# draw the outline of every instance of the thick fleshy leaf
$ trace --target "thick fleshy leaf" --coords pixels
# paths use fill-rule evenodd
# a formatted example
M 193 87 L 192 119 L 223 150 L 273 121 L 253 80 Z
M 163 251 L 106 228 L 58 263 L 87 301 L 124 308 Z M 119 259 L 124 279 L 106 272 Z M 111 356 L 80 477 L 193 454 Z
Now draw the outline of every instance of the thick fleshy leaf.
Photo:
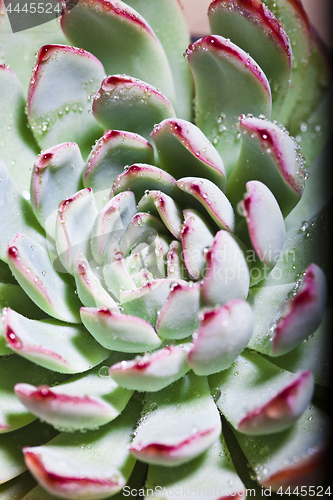
M 14 392 L 14 388 L 15 384 L 23 380 L 29 384 L 55 384 L 63 381 L 66 377 L 64 376 L 36 365 L 24 359 L 21 356 L 13 355 L 9 357 L 4 356 L 0 358 L 0 371 L 1 375 L 0 386 L 1 395 L 0 410 L 0 433 L 10 432 L 24 426 L 33 421 L 36 417 L 19 401 Z
M 32 477 L 28 471 L 27 471 L 7 482 L 0 485 L 0 494 L 2 500 L 11 500 L 15 498 L 26 498 L 24 495 L 30 491 L 35 485 L 35 481 Z
M 271 487 L 272 491 L 277 491 L 281 486 L 283 492 L 289 485 L 292 492 L 295 487 L 318 485 L 325 478 L 328 462 L 327 450 L 329 431 L 329 418 L 324 412 L 311 405 L 296 422 L 293 426 L 284 431 L 264 436 L 248 436 L 235 431 L 236 437 L 254 472 L 258 483 L 267 488 Z
M 139 353 L 159 347 L 161 343 L 153 328 L 149 323 L 138 317 L 134 316 L 120 314 L 107 309 L 81 308 L 81 316 L 83 323 L 97 341 L 106 348 L 117 351 Z
M 147 226 L 146 227 L 138 225 L 136 228 L 133 225 L 128 227 L 133 230 L 128 232 L 122 243 L 124 250 L 124 255 L 128 254 L 129 247 L 126 247 L 126 240 L 130 243 L 134 242 L 129 237 L 136 236 L 137 246 L 131 249 L 131 254 L 126 257 L 124 263 L 132 279 L 138 288 L 155 278 L 160 279 L 165 277 L 165 266 L 164 257 L 168 250 L 168 246 L 163 237 L 158 236 L 154 228 Z M 138 229 L 137 235 L 133 234 L 135 229 Z M 153 217 L 149 214 L 144 214 L 148 217 Z M 144 282 L 141 283 L 140 274 Z M 141 217 L 140 211 L 137 215 Z
M 262 183 L 258 181 L 250 181 L 246 183 L 246 192 L 244 196 L 244 200 L 239 203 L 238 208 L 246 220 L 249 237 L 252 245 L 259 259 L 269 268 L 273 267 L 280 256 L 283 247 L 285 236 L 285 229 L 284 220 L 278 204 L 272 192 Z
M 122 387 L 133 390 L 154 392 L 160 390 L 174 382 L 185 375 L 190 368 L 186 360 L 188 350 L 185 343 L 185 348 L 178 346 L 169 346 L 130 361 L 122 361 L 117 363 L 110 367 L 110 376 Z
M 73 268 L 74 260 L 79 253 L 84 254 L 90 261 L 91 255 L 90 239 L 96 218 L 98 213 L 91 188 L 86 188 L 76 193 L 70 198 L 63 201 L 59 204 L 58 215 L 56 221 L 56 245 L 59 258 L 65 269 L 71 274 L 73 274 Z
M 85 50 L 61 45 L 46 45 L 40 49 L 30 82 L 28 101 L 28 116 L 31 128 L 39 145 L 43 148 L 48 148 L 56 144 L 69 141 L 77 143 L 84 157 L 90 152 L 93 141 L 101 135 L 102 129 L 88 112 L 90 108 L 90 95 L 97 90 L 101 80 L 105 77 L 104 69 L 99 60 Z
M 132 395 L 132 391 L 120 388 L 116 382 L 108 375 L 109 365 L 119 360 L 119 354 L 115 353 L 102 363 L 91 370 L 82 374 L 72 377 L 65 382 L 54 387 L 45 384 L 36 386 L 22 378 L 25 382 L 15 384 L 15 393 L 17 397 L 32 413 L 61 431 L 72 432 L 80 430 L 94 429 L 115 419 L 123 410 Z
M 168 231 L 162 222 L 156 217 L 151 214 L 144 212 L 137 212 L 132 218 L 127 228 L 125 237 L 123 238 L 122 245 L 122 249 L 125 256 L 128 256 L 130 252 L 138 246 L 141 248 L 142 244 L 150 245 L 152 243 L 158 238 L 158 234 L 168 234 Z
M 183 280 L 157 279 L 142 286 L 134 290 L 121 293 L 121 301 L 122 307 L 125 313 L 137 316 L 143 319 L 153 325 L 155 325 L 159 314 L 169 295 L 173 287 L 180 283 L 185 285 L 187 284 Z
M 123 173 L 119 175 L 113 185 L 110 196 L 114 196 L 125 190 L 131 190 L 135 195 L 137 203 L 142 197 L 146 190 L 159 190 L 177 200 L 181 194 L 181 193 L 177 186 L 174 178 L 169 174 L 160 168 L 146 164 L 136 164 L 131 166 Z
M 160 191 L 154 190 L 146 192 L 139 202 L 137 209 L 140 211 L 155 211 L 160 217 L 173 236 L 178 239 L 180 238 L 181 231 L 180 227 L 183 221 L 182 213 L 178 206 L 175 202 L 172 197 Z
M 158 316 L 156 327 L 157 332 L 162 338 L 171 339 L 183 339 L 190 336 L 197 328 L 199 324 L 199 320 L 198 316 L 200 307 L 200 284 L 190 283 L 186 285 L 178 284 L 173 287 L 169 295 Z
M 10 269 L 18 282 L 27 294 L 43 311 L 55 318 L 72 323 L 76 323 L 80 320 L 78 311 L 80 303 L 74 292 L 72 284 L 67 278 L 69 276 L 58 274 L 50 262 L 47 250 L 23 233 L 19 233 L 13 238 L 8 249 L 8 261 Z
M 278 356 L 284 354 L 294 348 L 315 331 L 321 323 L 324 313 L 326 298 L 326 280 L 323 272 L 316 264 L 311 264 L 305 271 L 301 279 L 295 283 L 275 286 L 251 289 L 254 294 L 255 325 L 253 335 L 249 344 L 251 348 L 272 356 Z
M 211 33 L 222 35 L 250 54 L 263 70 L 269 81 L 272 93 L 273 111 L 278 110 L 288 89 L 292 63 L 292 51 L 289 39 L 282 25 L 267 7 L 259 0 L 251 0 L 245 3 L 241 0 L 232 0 L 227 2 L 223 0 L 215 0 L 210 4 L 208 13 L 210 23 Z
M 314 382 L 312 373 L 308 370 L 294 374 L 280 369 L 258 354 L 247 350 L 238 357 L 229 369 L 210 377 L 209 382 L 214 392 L 221 394 L 215 403 L 234 428 L 243 433 L 253 435 L 269 434 L 282 431 L 292 425 L 308 407 L 314 390 Z
M 203 298 L 208 305 L 214 306 L 218 304 L 223 304 L 235 298 L 239 298 L 246 299 L 249 289 L 250 275 L 248 265 L 245 258 L 243 247 L 239 240 L 227 231 L 221 230 L 215 236 L 213 245 L 206 254 L 207 270 L 202 287 L 202 294 Z
M 304 187 L 304 175 L 303 160 L 300 154 L 296 143 L 283 128 L 276 124 L 263 119 L 241 116 L 239 124 L 242 136 L 242 146 L 241 153 L 236 166 L 228 180 L 227 195 L 234 206 L 241 200 L 245 189 L 246 182 L 253 180 L 261 181 L 270 189 L 277 200 L 284 217 L 291 211 L 301 198 Z
M 82 254 L 79 254 L 74 261 L 74 276 L 76 284 L 78 296 L 80 300 L 85 307 L 105 307 L 118 310 L 117 304 L 114 300 L 108 293 L 104 287 L 98 275 L 94 273 L 87 260 Z
M 0 213 L 6 213 L 6 217 L 2 217 L 0 228 L 0 258 L 7 263 L 7 257 L 8 243 L 18 232 L 23 231 L 37 241 L 37 242 L 46 246 L 46 241 L 43 232 L 36 219 L 32 211 L 30 203 L 21 195 L 14 183 L 8 171 L 4 162 L 0 158 Z
M 160 0 L 157 9 L 154 0 L 127 0 L 125 4 L 129 5 L 142 15 L 153 29 L 163 46 L 170 64 L 176 92 L 176 106 L 177 116 L 189 120 L 192 115 L 192 102 L 193 84 L 189 68 L 183 56 L 184 48 L 190 43 L 190 36 L 189 29 L 182 5 L 176 0 Z
M 183 492 L 194 498 L 194 494 L 198 498 L 205 493 L 210 500 L 228 500 L 232 498 L 236 500 L 244 500 L 246 496 L 245 488 L 234 467 L 230 454 L 222 434 L 207 451 L 201 456 L 185 464 L 169 468 L 153 465 L 149 465 L 147 480 L 145 485 L 153 498 L 157 498 L 163 500 L 169 500 L 174 496 L 174 492 Z
M 137 458 L 145 462 L 167 466 L 174 466 L 187 462 L 202 453 L 212 445 L 221 433 L 221 423 L 218 411 L 210 395 L 207 380 L 190 373 L 179 381 L 153 394 L 147 393 L 142 417 L 136 430 L 134 438 L 129 451 Z
M 96 119 L 104 129 L 114 129 L 127 130 L 131 132 L 136 132 L 148 140 L 150 139 L 150 133 L 156 123 L 168 118 L 175 117 L 175 113 L 171 104 L 165 96 L 154 87 L 140 80 L 124 75 L 114 75 L 106 78 L 103 82 L 99 90 L 95 95 L 92 107 L 93 113 Z
M 91 246 L 93 256 L 97 263 L 106 263 L 111 262 L 118 258 L 117 254 L 120 250 L 120 241 L 124 236 L 128 225 L 136 212 L 135 196 L 131 191 L 127 191 L 118 194 L 109 201 L 97 215 L 91 234 Z
M 214 235 L 206 222 L 200 214 L 194 210 L 188 209 L 183 211 L 184 217 L 184 222 L 181 229 L 181 238 L 183 250 L 183 256 L 186 267 L 190 275 L 195 279 L 200 279 L 205 275 L 206 269 L 206 254 L 208 250 L 212 245 L 214 241 Z
M 9 433 L 0 435 L 0 484 L 4 483 L 16 477 L 27 469 L 22 454 L 22 447 L 29 445 L 39 445 L 48 441 L 54 437 L 57 433 L 55 429 L 45 424 L 36 421 L 29 424 L 22 428 L 17 430 L 15 434 Z M 15 441 L 12 440 L 15 435 Z
M 137 402 L 132 401 L 127 407 L 119 418 L 97 430 L 89 431 L 83 434 L 79 432 L 73 433 L 62 433 L 46 445 L 35 447 L 28 446 L 23 450 L 25 462 L 33 475 L 46 490 L 57 497 L 76 500 L 105 498 L 120 491 L 126 483 L 133 469 L 135 461 L 129 454 L 128 446 L 139 411 Z
M 25 112 L 25 101 L 20 81 L 14 72 L 4 65 L 0 65 L 0 93 L 1 97 L 0 108 L 0 134 L 1 138 L 0 147 L 0 157 L 6 164 L 18 189 L 26 194 L 29 192 L 30 178 L 31 175 L 30 170 L 35 158 L 38 148 L 32 135 L 27 126 L 27 120 Z
M 179 119 L 166 119 L 154 127 L 151 137 L 156 145 L 161 167 L 166 171 L 175 177 L 179 177 L 179 165 L 181 165 L 181 171 L 183 175 L 195 175 L 209 179 L 224 190 L 226 181 L 224 164 L 219 154 L 211 143 L 198 127 L 188 121 Z
M 55 320 L 30 320 L 10 309 L 5 309 L 3 317 L 6 340 L 11 349 L 27 359 L 43 367 L 62 373 L 79 373 L 85 371 L 98 364 L 108 356 L 108 352 L 92 338 L 82 325 L 68 325 Z
M 84 0 L 78 5 L 76 10 L 72 9 L 61 17 L 61 25 L 65 34 L 74 45 L 82 47 L 96 55 L 104 65 L 107 74 L 126 74 L 144 81 L 161 90 L 173 104 L 175 97 L 175 91 L 170 67 L 164 49 L 150 26 L 140 14 L 120 0 L 109 0 L 105 3 L 101 0 Z
M 36 216 L 40 223 L 50 235 L 54 236 L 56 215 L 59 203 L 70 196 L 81 188 L 81 180 L 84 164 L 79 147 L 74 143 L 64 143 L 43 151 L 35 161 L 31 183 L 31 196 L 32 206 Z M 46 220 L 50 217 L 47 226 L 45 227 Z
M 153 163 L 154 157 L 153 149 L 147 140 L 137 134 L 118 130 L 108 130 L 96 144 L 92 150 L 87 160 L 83 180 L 85 187 L 90 187 L 94 190 L 95 200 L 98 196 L 98 205 L 101 209 L 107 200 L 111 186 L 117 178 L 123 171 L 125 167 L 132 165 L 135 161 L 145 163 Z
M 196 92 L 195 102 L 196 118 L 196 123 L 216 148 L 221 156 L 228 174 L 234 166 L 238 158 L 240 150 L 240 142 L 235 124 L 240 114 L 246 114 L 251 113 L 256 116 L 263 115 L 269 119 L 271 111 L 271 93 L 269 84 L 265 75 L 254 59 L 234 44 L 221 36 L 207 36 L 190 45 L 187 54 L 188 60 L 194 77 Z M 207 72 L 211 76 L 207 80 Z
M 298 109 L 299 101 L 303 99 L 303 82 L 307 72 L 310 55 L 311 45 L 311 37 L 310 24 L 308 18 L 301 1 L 297 0 L 266 0 L 266 5 L 275 15 L 282 24 L 290 40 L 292 51 L 293 61 L 288 93 L 284 101 L 282 108 L 279 113 L 273 117 L 279 121 L 286 124 L 293 113 L 294 109 Z
M 230 366 L 247 345 L 252 335 L 254 323 L 254 316 L 251 307 L 246 301 L 239 299 L 235 299 L 220 307 L 204 313 L 200 318 L 200 325 L 197 331 L 193 336 L 193 346 L 188 356 L 188 362 L 197 375 L 208 375 L 224 370 Z
M 125 290 L 132 290 L 136 288 L 136 285 L 128 270 L 125 262 L 120 252 L 114 261 L 108 264 L 105 264 L 102 269 L 103 273 L 103 277 L 107 286 L 109 291 L 116 300 L 120 302 L 120 297 L 121 293 Z
M 205 178 L 186 177 L 178 180 L 177 185 L 180 189 L 192 195 L 195 199 L 199 201 L 209 214 L 220 229 L 226 229 L 232 231 L 234 230 L 234 226 L 235 218 L 232 206 L 223 192 L 211 181 Z
M 184 261 L 184 257 L 181 243 L 177 240 L 173 240 L 170 244 L 169 250 L 166 257 L 167 265 L 167 277 L 171 279 L 183 279 L 187 280 L 189 278 L 186 267 Z

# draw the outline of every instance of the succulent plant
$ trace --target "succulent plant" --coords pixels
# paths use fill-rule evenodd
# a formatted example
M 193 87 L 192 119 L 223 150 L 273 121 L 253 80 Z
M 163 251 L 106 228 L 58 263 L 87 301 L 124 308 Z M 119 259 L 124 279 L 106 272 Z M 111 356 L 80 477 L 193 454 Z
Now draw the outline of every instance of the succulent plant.
M 59 25 L 54 21 L 13 35 L 10 30 L 4 4 L 0 3 L 0 50 L 3 64 L 0 68 L 0 257 L 1 353 L 0 460 L 0 499 L 97 499 L 137 495 L 157 497 L 245 498 L 247 487 L 262 495 L 262 487 L 279 492 L 310 494 L 309 486 L 324 488 L 328 446 L 327 388 L 329 381 L 329 303 L 325 300 L 328 276 L 327 214 L 330 192 L 326 142 L 330 131 L 328 107 L 331 71 L 326 49 L 312 30 L 300 0 L 213 0 L 208 11 L 212 34 L 192 42 L 179 0 L 80 0 L 74 8 L 64 10 Z

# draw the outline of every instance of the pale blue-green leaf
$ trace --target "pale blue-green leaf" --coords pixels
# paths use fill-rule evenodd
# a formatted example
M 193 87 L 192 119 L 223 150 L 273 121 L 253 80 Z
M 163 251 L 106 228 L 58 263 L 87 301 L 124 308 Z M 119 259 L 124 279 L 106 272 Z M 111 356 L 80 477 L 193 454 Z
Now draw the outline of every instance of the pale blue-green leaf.
M 102 345 L 108 349 L 118 351 L 131 353 L 142 352 L 155 349 L 161 345 L 161 341 L 150 324 L 139 317 L 130 315 L 117 313 L 108 309 L 86 308 L 81 308 L 81 317 L 84 324 L 95 339 Z
M 7 257 L 8 243 L 18 232 L 23 231 L 33 238 L 39 243 L 46 246 L 46 241 L 43 232 L 34 215 L 30 204 L 20 193 L 16 187 L 3 161 L 0 158 L 0 212 L 3 214 L 0 227 L 0 259 L 7 261 Z
M 22 377 L 23 383 L 15 384 L 15 392 L 18 399 L 35 415 L 61 431 L 72 432 L 79 430 L 95 429 L 113 420 L 120 415 L 131 397 L 133 391 L 121 388 L 109 375 L 109 366 L 123 358 L 119 353 L 113 353 L 109 358 L 91 370 L 82 374 L 71 377 L 64 383 L 57 384 L 54 388 L 44 384 L 36 387 L 33 382 L 29 382 Z
M 203 377 L 198 377 L 190 372 L 185 377 L 160 391 L 146 394 L 142 417 L 136 430 L 130 449 L 131 453 L 137 458 L 145 462 L 172 467 L 189 461 L 204 452 L 216 441 L 221 431 L 221 423 L 218 411 L 211 397 L 207 379 Z
M 139 412 L 138 401 L 132 400 L 128 405 L 120 417 L 96 430 L 91 430 L 83 434 L 79 432 L 73 433 L 62 433 L 46 445 L 34 447 L 28 447 L 24 449 L 24 458 L 33 475 L 50 494 L 76 500 L 85 499 L 95 500 L 108 497 L 120 491 L 125 485 L 130 476 L 136 460 L 129 455 L 128 446 Z
M 75 323 L 79 322 L 79 311 L 80 303 L 74 292 L 74 287 L 67 274 L 59 275 L 51 264 L 47 250 L 23 233 L 18 233 L 10 243 L 8 254 L 9 265 L 12 272 L 20 285 L 30 298 L 44 311 L 51 316 L 64 321 Z
M 14 72 L 7 67 L 0 65 L 0 93 L 1 97 L 0 104 L 0 157 L 6 164 L 18 189 L 26 195 L 29 193 L 29 189 L 31 173 L 31 169 L 38 151 L 38 147 L 32 134 L 28 128 L 28 124 L 25 109 L 25 100 L 20 81 Z
M 165 119 L 175 117 L 175 112 L 171 104 L 165 96 L 154 87 L 141 80 L 136 79 L 130 76 L 122 75 L 114 75 L 106 78 L 102 83 L 100 88 L 94 97 L 92 108 L 94 116 L 100 125 L 105 129 L 119 129 L 137 133 L 151 141 L 150 134 L 155 124 L 160 122 Z
M 43 367 L 62 373 L 78 373 L 86 371 L 92 367 L 95 366 L 108 357 L 108 351 L 95 341 L 82 325 L 69 325 L 56 320 L 30 320 L 10 309 L 6 309 L 3 317 L 5 336 L 7 342 L 11 349 L 27 359 Z
M 240 114 L 252 114 L 256 116 L 263 115 L 269 119 L 271 112 L 271 93 L 268 81 L 262 70 L 252 58 L 236 45 L 222 37 L 217 35 L 205 37 L 192 44 L 188 50 L 188 59 L 194 78 L 196 91 L 195 104 L 195 120 L 197 125 L 214 145 L 221 156 L 228 174 L 234 166 L 238 158 L 240 150 L 240 140 L 235 125 Z M 206 74 L 210 75 L 209 80 Z
M 158 4 L 153 0 L 128 0 L 125 2 L 142 15 L 150 25 L 156 34 L 162 45 L 168 58 L 174 82 L 176 97 L 176 102 L 175 107 L 178 117 L 190 120 L 192 116 L 192 104 L 193 84 L 189 68 L 183 55 L 184 49 L 190 43 L 190 34 L 186 18 L 182 7 L 178 0 L 160 0 Z
M 126 74 L 144 81 L 161 90 L 171 102 L 175 102 L 175 89 L 170 66 L 164 50 L 154 31 L 141 15 L 121 1 L 111 0 L 104 2 L 100 0 L 81 0 L 76 9 L 72 9 L 61 17 L 61 25 L 65 34 L 73 44 L 92 52 L 103 64 L 108 75 L 117 74 Z
M 224 165 L 220 156 L 214 147 L 200 129 L 193 124 L 185 120 L 177 119 L 167 119 L 155 126 L 151 136 L 157 148 L 160 165 L 163 169 L 175 177 L 192 175 L 209 179 L 216 184 L 224 191 L 226 182 Z
M 88 155 L 95 140 L 100 137 L 103 131 L 88 111 L 91 110 L 90 96 L 97 90 L 105 75 L 104 68 L 98 59 L 85 50 L 62 45 L 46 45 L 39 50 L 36 63 L 34 67 L 30 83 L 28 99 L 28 116 L 30 125 L 36 139 L 41 148 L 48 148 L 63 142 L 77 142 L 84 158 Z

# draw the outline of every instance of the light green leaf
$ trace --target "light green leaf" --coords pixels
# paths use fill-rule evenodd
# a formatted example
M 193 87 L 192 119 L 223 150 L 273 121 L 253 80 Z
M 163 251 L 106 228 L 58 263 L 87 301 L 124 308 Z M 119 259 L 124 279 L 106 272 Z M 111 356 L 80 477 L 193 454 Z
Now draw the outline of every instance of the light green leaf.
M 139 202 L 137 208 L 140 211 L 157 213 L 161 218 L 165 225 L 174 237 L 179 239 L 181 235 L 181 225 L 183 221 L 182 213 L 179 207 L 173 199 L 172 197 L 160 191 L 154 190 L 147 190 Z
M 12 500 L 18 498 L 27 498 L 22 496 L 29 492 L 33 488 L 35 484 L 35 480 L 34 480 L 29 472 L 25 472 L 17 476 L 10 481 L 4 483 L 0 485 L 0 494 L 2 500 Z

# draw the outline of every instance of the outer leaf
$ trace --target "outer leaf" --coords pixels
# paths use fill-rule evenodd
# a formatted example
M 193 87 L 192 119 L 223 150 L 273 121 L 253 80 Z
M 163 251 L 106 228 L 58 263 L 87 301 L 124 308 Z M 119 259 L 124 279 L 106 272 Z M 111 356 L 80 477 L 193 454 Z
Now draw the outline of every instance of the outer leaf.
M 92 142 L 101 135 L 102 130 L 89 113 L 90 105 L 89 96 L 96 91 L 100 82 L 105 76 L 104 68 L 98 59 L 81 49 L 60 45 L 46 45 L 40 49 L 30 83 L 28 101 L 28 116 L 31 127 L 38 143 L 43 148 L 47 148 L 62 142 L 68 141 L 77 142 L 85 158 L 90 151 Z
M 216 402 L 218 407 L 235 429 L 243 433 L 253 435 L 269 434 L 283 430 L 291 426 L 308 407 L 314 390 L 314 382 L 312 374 L 309 370 L 295 374 L 281 370 L 277 367 L 256 353 L 247 350 L 238 357 L 233 365 L 229 369 L 210 377 L 210 386 L 222 394 Z
M 96 340 L 102 345 L 109 349 L 124 352 L 142 352 L 159 347 L 161 343 L 153 328 L 150 324 L 138 317 L 116 313 L 108 309 L 81 308 L 81 317 L 84 324 Z
M 216 147 L 222 158 L 228 174 L 236 163 L 240 149 L 240 145 L 236 130 L 234 126 L 240 114 L 252 113 L 257 116 L 261 114 L 269 118 L 271 111 L 271 93 L 269 84 L 266 77 L 255 61 L 241 49 L 221 36 L 207 36 L 190 45 L 187 53 L 188 59 L 194 78 L 196 90 L 196 99 L 195 103 L 196 115 L 196 123 L 208 138 Z M 207 81 L 207 73 L 211 75 Z
M 21 498 L 27 493 L 35 486 L 35 482 L 29 472 L 25 472 L 16 477 L 9 481 L 0 485 L 0 492 L 2 500 L 11 500 L 14 498 Z
M 143 16 L 153 29 L 161 42 L 165 51 L 170 64 L 176 92 L 176 106 L 177 116 L 189 120 L 192 115 L 192 100 L 193 84 L 189 68 L 183 56 L 184 47 L 188 45 L 190 41 L 190 36 L 189 29 L 185 15 L 182 6 L 178 0 L 163 0 L 159 2 L 157 10 L 155 0 L 127 0 L 126 3 L 132 7 Z
M 273 491 L 277 491 L 281 486 L 283 492 L 289 485 L 292 490 L 296 487 L 315 485 L 320 483 L 326 475 L 328 430 L 329 424 L 327 415 L 312 405 L 296 422 L 294 426 L 284 431 L 266 436 L 245 436 L 235 431 L 236 437 L 254 472 L 259 483 L 266 488 L 271 487 Z M 256 452 L 252 453 L 255 448 Z
M 59 203 L 70 196 L 81 188 L 81 178 L 84 164 L 79 147 L 74 143 L 64 143 L 43 151 L 37 158 L 34 165 L 31 182 L 31 194 L 32 206 L 37 218 L 43 227 L 51 214 L 56 213 Z M 54 227 L 51 229 L 49 225 L 45 228 L 54 236 Z M 47 222 L 55 224 L 55 215 Z
M 33 446 L 44 443 L 53 438 L 58 433 L 50 426 L 36 421 L 20 429 L 15 432 L 15 446 L 13 446 L 13 434 L 7 433 L 0 436 L 0 484 L 4 483 L 16 477 L 27 469 L 22 454 L 22 447 L 26 446 L 29 444 Z
M 47 251 L 40 245 L 22 233 L 18 233 L 10 243 L 8 251 L 8 260 L 10 269 L 23 289 L 32 300 L 44 311 L 51 316 L 64 321 L 75 323 L 79 321 L 78 309 L 80 304 L 75 294 L 71 283 L 62 276 L 57 273 L 51 264 Z
M 193 124 L 185 120 L 177 119 L 167 119 L 155 126 L 151 136 L 157 148 L 161 167 L 175 177 L 179 177 L 179 165 L 181 165 L 181 174 L 208 178 L 222 189 L 225 190 L 225 169 L 221 158 L 214 147 L 200 129 Z
M 24 359 L 20 356 L 12 355 L 9 361 L 8 357 L 0 357 L 0 370 L 1 374 L 0 387 L 1 392 L 0 413 L 0 433 L 9 432 L 24 426 L 35 420 L 36 417 L 30 413 L 27 409 L 18 399 L 15 395 L 14 390 L 15 384 L 23 380 L 31 384 L 41 384 L 46 383 L 51 385 L 63 381 L 66 377 L 45 369 L 30 362 Z
M 72 9 L 63 15 L 61 21 L 62 28 L 67 37 L 74 45 L 81 46 L 95 54 L 102 62 L 108 75 L 126 74 L 147 82 L 162 91 L 171 102 L 175 101 L 175 91 L 169 63 L 163 48 L 149 24 L 133 9 L 121 1 L 109 0 L 105 3 L 101 0 L 85 0 L 80 2 L 76 10 Z
M 7 257 L 8 243 L 19 231 L 24 231 L 42 245 L 46 246 L 46 241 L 31 209 L 31 205 L 27 201 L 19 192 L 14 183 L 3 161 L 0 158 L 0 213 L 6 212 L 6 217 L 2 217 L 0 228 L 0 258 L 7 263 Z
M 171 339 L 183 339 L 191 335 L 198 328 L 199 321 L 198 317 L 200 305 L 200 285 L 191 282 L 187 285 L 178 284 L 172 288 L 169 295 L 158 316 L 156 327 L 157 332 L 162 338 Z
M 180 189 L 191 194 L 194 198 L 200 202 L 220 229 L 226 229 L 232 231 L 234 230 L 234 224 L 235 216 L 231 204 L 223 192 L 212 182 L 205 178 L 186 177 L 178 180 L 177 185 Z
M 114 129 L 127 130 L 131 132 L 137 132 L 148 140 L 153 126 L 166 118 L 170 118 L 175 116 L 175 112 L 171 104 L 165 96 L 154 87 L 140 80 L 124 75 L 114 75 L 106 78 L 103 82 L 99 90 L 95 95 L 92 108 L 94 116 L 104 129 Z
M 210 4 L 208 14 L 212 33 L 222 35 L 250 54 L 263 70 L 269 81 L 272 91 L 273 111 L 278 110 L 282 103 L 289 86 L 289 81 L 292 64 L 292 53 L 290 41 L 282 25 L 263 3 L 259 0 L 251 0 L 245 3 L 241 0 L 215 0 Z
M 137 134 L 116 130 L 107 130 L 92 150 L 87 160 L 83 180 L 85 187 L 90 187 L 94 190 L 95 199 L 97 195 L 101 202 L 98 206 L 102 208 L 109 193 L 111 185 L 123 171 L 126 166 L 131 165 L 136 161 L 147 163 L 153 163 L 154 154 L 152 146 L 142 137 Z
M 173 496 L 175 491 L 186 492 L 197 496 L 205 494 L 212 500 L 228 500 L 232 498 L 239 500 L 245 499 L 246 495 L 244 486 L 236 472 L 222 434 L 219 439 L 201 456 L 185 464 L 169 468 L 153 465 L 149 465 L 146 487 L 151 497 L 156 498 L 170 500 Z
M 254 323 L 254 316 L 251 307 L 246 301 L 240 299 L 236 299 L 227 303 L 221 307 L 204 313 L 200 318 L 200 325 L 197 332 L 193 336 L 193 346 L 188 356 L 188 362 L 197 375 L 208 375 L 224 370 L 230 366 L 247 345 L 252 335 Z
M 237 239 L 227 231 L 221 230 L 215 236 L 214 242 L 211 248 L 206 254 L 207 266 L 207 270 L 202 288 L 202 296 L 206 303 L 213 306 L 224 303 L 235 298 L 246 298 L 248 293 L 249 287 L 250 275 L 243 248 Z
M 105 498 L 120 491 L 126 483 L 133 469 L 135 461 L 129 454 L 127 449 L 131 434 L 133 430 L 138 412 L 138 406 L 137 402 L 132 402 L 125 410 L 120 418 L 102 427 L 98 430 L 88 432 L 83 435 L 79 432 L 73 434 L 63 433 L 46 445 L 37 447 L 29 447 L 24 449 L 24 458 L 31 472 L 48 492 L 60 498 L 81 499 L 96 499 Z
M 1 123 L 0 130 L 1 137 L 0 148 L 0 157 L 7 165 L 18 189 L 26 194 L 29 192 L 30 176 L 30 168 L 34 161 L 35 155 L 37 151 L 37 146 L 31 132 L 27 127 L 27 120 L 25 112 L 25 101 L 20 81 L 14 72 L 4 65 L 0 65 L 0 93 L 1 97 L 0 110 Z
M 301 198 L 304 188 L 304 175 L 303 160 L 300 154 L 296 143 L 283 128 L 274 123 L 256 118 L 240 116 L 240 129 L 242 133 L 242 149 L 237 164 L 228 181 L 227 195 L 234 206 L 240 201 L 245 190 L 245 183 L 252 180 L 259 180 L 270 189 L 277 200 L 284 217 L 291 211 Z
M 72 432 L 78 430 L 94 429 L 111 421 L 120 415 L 132 395 L 132 391 L 120 388 L 116 382 L 108 376 L 108 365 L 118 360 L 120 355 L 114 354 L 108 359 L 88 372 L 70 378 L 64 383 L 52 388 L 47 385 L 34 386 L 28 383 L 19 383 L 15 385 L 15 393 L 19 399 L 31 412 L 61 431 Z
M 218 412 L 210 395 L 206 379 L 197 377 L 193 374 L 188 374 L 183 379 L 160 391 L 153 394 L 147 394 L 142 418 L 136 430 L 134 438 L 130 448 L 131 453 L 142 461 L 159 465 L 172 466 L 182 464 L 194 458 L 210 447 L 218 437 L 221 431 L 221 424 Z
M 56 222 L 56 246 L 60 261 L 68 272 L 73 274 L 73 268 L 74 260 L 79 252 L 91 259 L 90 238 L 98 212 L 96 207 L 91 188 L 86 188 L 76 193 L 70 198 L 61 202 L 59 206 L 58 214 Z
M 177 346 L 169 346 L 164 348 L 130 361 L 122 361 L 117 363 L 110 367 L 110 375 L 119 385 L 128 389 L 153 392 L 158 391 L 166 387 L 185 375 L 190 368 L 186 360 L 187 354 L 186 343 L 184 348 Z
M 70 326 L 62 323 L 56 320 L 47 320 L 41 321 L 28 319 L 10 309 L 5 309 L 3 318 L 6 338 L 8 345 L 16 352 L 22 356 L 37 364 L 61 373 L 77 373 L 85 371 L 107 358 L 108 352 L 93 339 L 81 325 Z

